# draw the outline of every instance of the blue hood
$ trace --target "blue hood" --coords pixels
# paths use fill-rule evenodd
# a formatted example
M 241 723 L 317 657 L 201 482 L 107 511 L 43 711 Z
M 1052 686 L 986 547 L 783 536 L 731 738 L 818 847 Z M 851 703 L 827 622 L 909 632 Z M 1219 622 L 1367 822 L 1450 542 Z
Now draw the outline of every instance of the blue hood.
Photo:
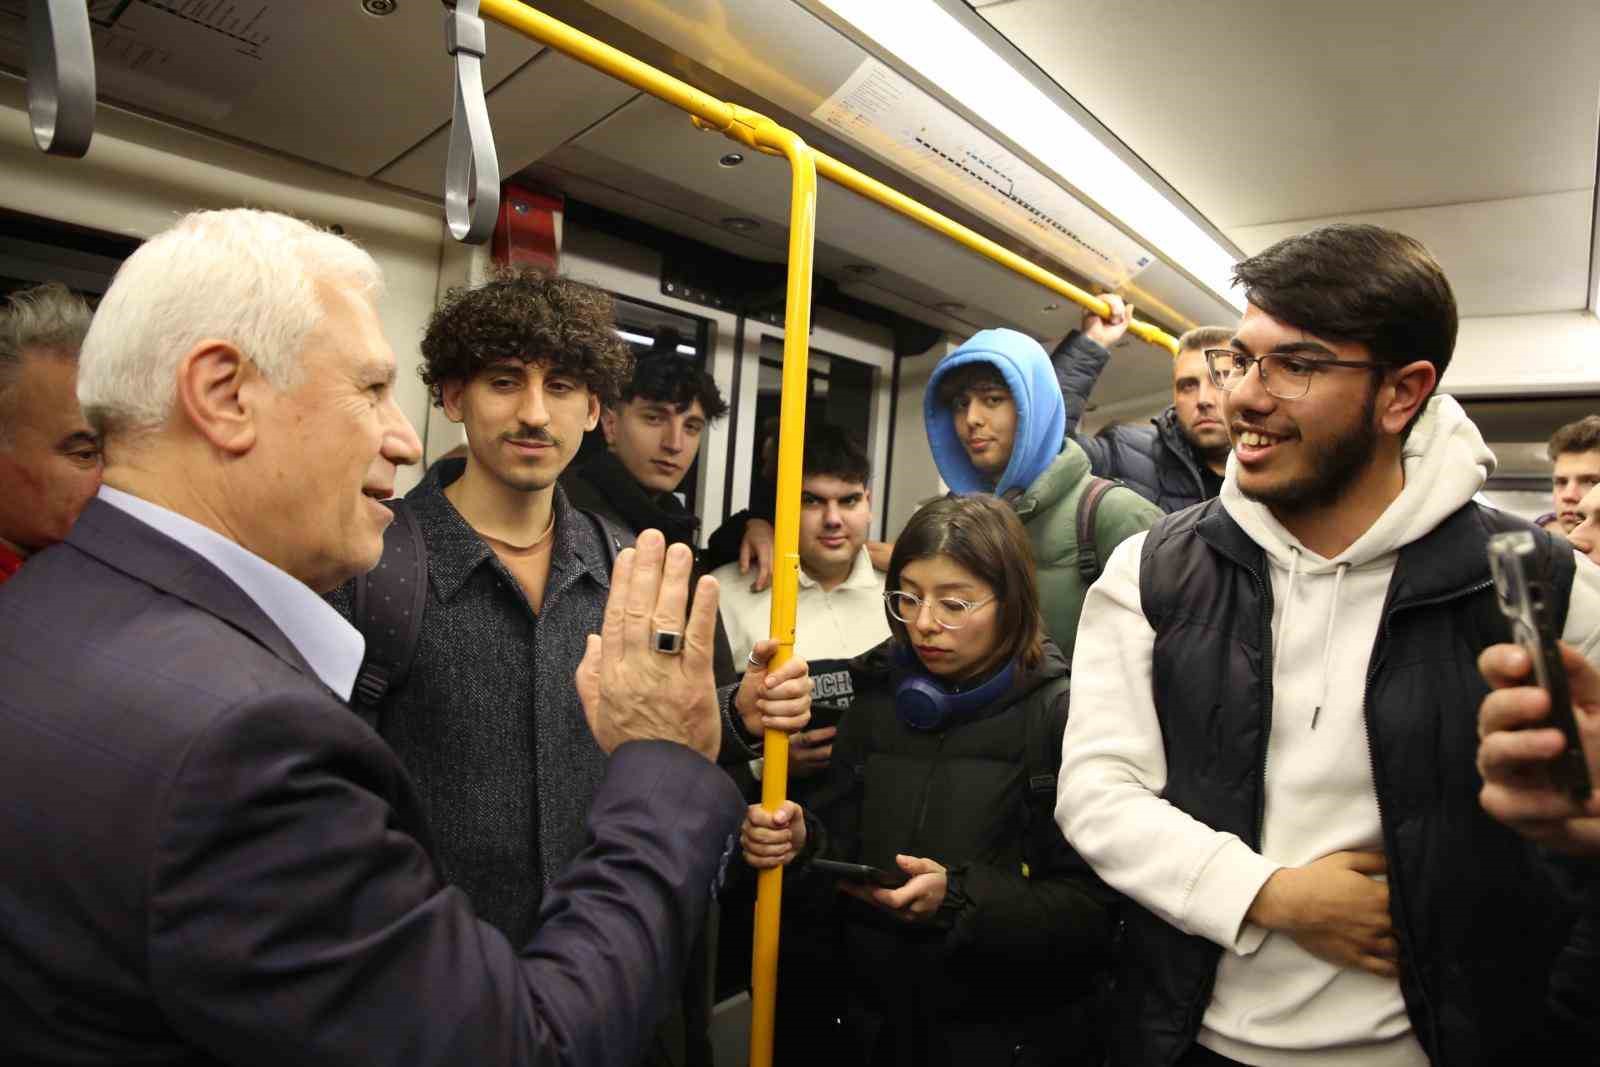
M 943 480 L 954 491 L 961 493 L 981 492 L 1001 494 L 1012 488 L 1026 489 L 1049 467 L 1064 446 L 1065 410 L 1058 382 L 1045 350 L 1034 339 L 1011 329 L 998 328 L 981 331 L 941 360 L 932 373 L 924 397 L 925 424 L 933 457 Z M 972 463 L 955 432 L 951 412 L 937 400 L 939 382 L 954 369 L 973 363 L 989 363 L 998 369 L 1015 400 L 1018 422 L 1011 457 L 998 483 L 992 486 Z

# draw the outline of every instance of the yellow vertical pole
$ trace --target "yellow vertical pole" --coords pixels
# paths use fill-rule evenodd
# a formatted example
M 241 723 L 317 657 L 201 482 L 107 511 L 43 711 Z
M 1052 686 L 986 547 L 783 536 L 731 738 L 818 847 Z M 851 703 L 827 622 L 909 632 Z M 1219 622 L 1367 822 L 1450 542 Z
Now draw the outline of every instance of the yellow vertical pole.
M 791 164 L 792 178 L 775 526 L 775 552 L 770 632 L 779 646 L 771 665 L 780 666 L 793 656 L 799 572 L 798 533 L 806 407 L 809 392 L 807 377 L 816 203 L 816 166 L 813 152 L 798 136 L 767 121 L 755 126 L 757 143 L 782 150 Z M 773 1049 L 779 929 L 783 868 L 773 868 L 759 872 L 752 968 L 752 1009 L 750 1067 L 771 1067 Z M 762 804 L 767 811 L 775 811 L 787 797 L 788 735 L 770 729 L 765 735 Z

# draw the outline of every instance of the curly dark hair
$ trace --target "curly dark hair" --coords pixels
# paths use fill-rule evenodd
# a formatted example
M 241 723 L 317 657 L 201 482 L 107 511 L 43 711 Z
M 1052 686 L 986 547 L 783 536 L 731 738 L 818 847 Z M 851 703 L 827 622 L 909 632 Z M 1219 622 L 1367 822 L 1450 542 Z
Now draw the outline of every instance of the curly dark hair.
M 430 318 L 421 347 L 423 363 L 420 373 L 436 406 L 442 406 L 441 386 L 448 381 L 469 381 L 489 364 L 508 358 L 541 364 L 576 377 L 605 403 L 614 402 L 635 370 L 631 351 L 615 330 L 614 303 L 608 293 L 583 283 L 540 270 L 503 270 L 481 287 L 451 289 Z
M 632 379 L 621 390 L 620 399 L 624 404 L 637 398 L 671 405 L 680 412 L 685 410 L 698 399 L 708 420 L 720 419 L 729 409 L 712 376 L 691 359 L 678 354 L 656 353 L 637 359 Z

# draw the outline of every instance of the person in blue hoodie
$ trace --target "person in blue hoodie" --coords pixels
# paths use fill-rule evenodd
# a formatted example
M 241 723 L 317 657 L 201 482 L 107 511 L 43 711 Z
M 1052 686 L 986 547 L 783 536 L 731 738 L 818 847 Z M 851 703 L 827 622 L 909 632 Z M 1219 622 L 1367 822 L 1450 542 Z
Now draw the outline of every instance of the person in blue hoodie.
M 1050 637 L 1070 657 L 1085 594 L 1114 548 L 1126 538 L 1149 528 L 1163 512 L 1126 486 L 1113 486 L 1080 516 L 1080 507 L 1095 480 L 1085 451 L 1065 434 L 1065 406 L 1049 357 L 1039 343 L 1018 331 L 1000 328 L 981 331 L 943 359 L 934 370 L 924 397 L 924 417 L 932 454 L 944 482 L 956 493 L 991 493 L 1009 501 L 1023 523 L 1035 552 L 1043 617 Z M 1092 554 L 1079 550 L 1079 517 L 1092 522 Z

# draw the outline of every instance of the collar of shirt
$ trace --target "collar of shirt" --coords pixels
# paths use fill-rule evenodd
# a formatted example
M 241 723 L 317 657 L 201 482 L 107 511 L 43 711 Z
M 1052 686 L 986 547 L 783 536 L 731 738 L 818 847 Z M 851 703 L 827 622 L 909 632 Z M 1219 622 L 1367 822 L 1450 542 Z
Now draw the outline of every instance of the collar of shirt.
M 867 588 L 880 589 L 882 580 L 872 566 L 870 557 L 864 545 L 859 551 L 845 580 L 834 591 L 845 589 L 863 589 Z M 799 584 L 802 589 L 819 588 L 819 583 L 807 573 L 803 566 L 799 570 Z
M 127 493 L 102 485 L 98 497 L 173 539 L 209 561 L 238 586 L 282 632 L 327 687 L 348 701 L 365 652 L 365 642 L 359 631 L 344 620 L 323 598 L 297 579 L 215 531 L 177 513 Z
M 4 544 L 0 544 L 0 584 L 16 574 L 24 562 L 24 557 L 14 552 Z

